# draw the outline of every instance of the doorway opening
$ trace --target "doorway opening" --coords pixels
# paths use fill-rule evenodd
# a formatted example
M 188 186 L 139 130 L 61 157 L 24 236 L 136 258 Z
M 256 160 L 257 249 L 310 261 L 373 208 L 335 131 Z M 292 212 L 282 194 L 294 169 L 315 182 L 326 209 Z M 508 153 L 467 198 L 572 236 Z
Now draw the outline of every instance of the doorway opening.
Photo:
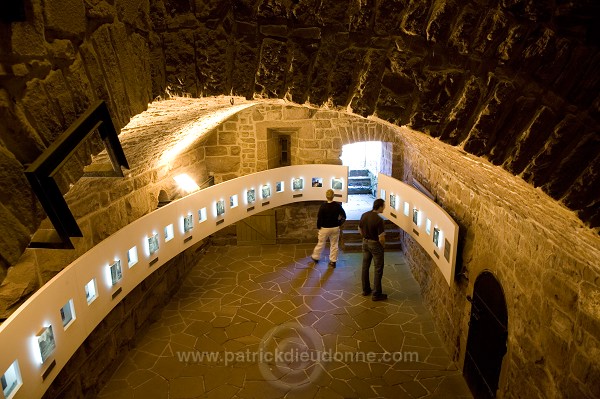
M 361 215 L 372 208 L 373 201 L 376 197 L 377 191 L 377 176 L 380 172 L 391 176 L 392 166 L 392 143 L 377 141 L 368 141 L 349 144 L 343 146 L 341 158 L 343 166 L 349 166 L 348 195 L 348 203 L 344 206 L 348 220 L 359 220 Z
M 495 398 L 498 389 L 500 374 L 503 358 L 507 350 L 506 344 L 508 332 L 507 328 L 508 318 L 506 303 L 502 287 L 491 272 L 485 271 L 478 276 L 474 286 L 473 298 L 469 298 L 472 304 L 464 368 L 465 379 L 475 398 Z

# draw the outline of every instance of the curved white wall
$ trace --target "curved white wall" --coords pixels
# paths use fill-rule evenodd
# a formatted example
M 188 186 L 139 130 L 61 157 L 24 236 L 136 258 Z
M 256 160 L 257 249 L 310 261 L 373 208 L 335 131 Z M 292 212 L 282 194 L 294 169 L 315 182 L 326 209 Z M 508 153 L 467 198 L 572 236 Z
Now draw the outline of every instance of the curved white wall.
M 226 226 L 264 210 L 296 202 L 324 200 L 326 190 L 331 188 L 333 178 L 342 178 L 343 188 L 336 191 L 338 201 L 347 202 L 347 189 L 348 167 L 334 165 L 304 165 L 273 169 L 228 181 L 195 193 L 161 208 L 130 224 L 100 243 L 68 266 L 31 297 L 0 326 L 0 377 L 16 360 L 23 384 L 11 392 L 10 398 L 38 398 L 42 396 L 58 373 L 93 330 L 122 299 L 142 281 L 167 261 L 207 236 Z M 397 193 L 402 200 L 422 209 L 425 215 L 443 229 L 444 235 L 452 244 L 452 257 L 451 268 L 435 259 L 445 275 L 452 276 L 453 271 L 458 228 L 449 216 L 437 205 L 414 189 L 384 175 L 379 175 L 379 189 L 386 190 L 388 205 L 390 192 Z M 51 356 L 42 364 L 36 335 L 46 326 L 52 326 L 56 347 Z M 69 300 L 73 301 L 75 319 L 64 329 L 60 310 Z M 120 259 L 123 277 L 113 286 L 109 266 Z M 84 287 L 94 278 L 96 283 L 97 297 L 88 304 Z M 383 214 L 411 234 L 410 224 L 401 217 L 391 217 L 389 206 Z M 159 250 L 150 256 L 148 237 L 158 234 Z M 429 253 L 432 246 L 425 233 L 415 238 Z M 135 246 L 137 250 L 137 263 L 128 267 L 128 251 Z M 184 216 L 193 215 L 193 230 L 184 232 Z M 304 178 L 303 190 L 292 190 L 293 178 Z M 225 201 L 225 214 L 217 216 L 216 203 L 220 200 Z M 247 190 L 255 188 L 256 200 L 251 204 L 247 204 Z M 312 187 L 312 177 L 323 178 L 323 187 Z M 262 198 L 262 188 L 270 184 L 272 194 L 267 198 Z M 173 238 L 166 242 L 165 227 L 173 226 Z M 206 220 L 200 222 L 198 217 L 200 209 L 206 209 Z M 237 195 L 238 206 L 230 207 L 231 195 Z M 276 192 L 277 182 L 283 182 L 283 192 Z
M 378 174 L 378 197 L 386 200 L 386 206 L 383 215 L 399 227 L 411 235 L 432 258 L 441 271 L 449 286 L 451 286 L 454 278 L 459 228 L 455 221 L 449 216 L 445 210 L 424 194 L 409 185 L 385 175 Z M 438 244 L 434 242 L 435 229 L 439 229 Z M 416 209 L 418 213 L 416 224 L 413 218 L 413 213 Z M 395 206 L 392 206 L 390 195 L 395 196 Z

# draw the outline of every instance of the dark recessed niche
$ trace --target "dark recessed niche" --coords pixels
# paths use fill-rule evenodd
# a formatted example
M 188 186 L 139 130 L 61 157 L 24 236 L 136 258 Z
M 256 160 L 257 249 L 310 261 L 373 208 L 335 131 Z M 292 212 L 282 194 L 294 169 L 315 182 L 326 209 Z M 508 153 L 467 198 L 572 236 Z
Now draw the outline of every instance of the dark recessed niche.
M 303 194 L 297 194 L 293 195 L 293 198 L 298 198 L 303 196 Z
M 393 213 L 390 213 L 390 217 L 391 216 L 395 218 L 397 218 L 397 215 Z
M 6 23 L 17 22 L 21 22 L 26 21 L 25 4 L 25 0 L 6 0 L 1 2 L 0 3 L 0 21 Z
M 186 243 L 192 240 L 193 236 L 190 236 L 186 238 L 182 241 L 185 243 Z
M 415 229 L 412 230 L 415 235 L 418 236 L 419 236 L 419 232 Z
M 440 257 L 438 253 L 434 250 L 433 253 L 435 257 L 439 259 Z
M 158 262 L 158 257 L 154 259 L 149 262 L 149 266 L 151 266 Z
M 218 221 L 217 220 L 216 225 L 220 225 L 220 224 L 224 223 L 224 219 L 222 219 Z
M 270 201 L 265 201 L 267 202 L 263 202 L 262 205 L 263 206 L 269 205 L 270 203 Z
M 247 212 L 249 212 L 255 209 L 255 207 L 253 206 L 248 208 L 247 207 Z

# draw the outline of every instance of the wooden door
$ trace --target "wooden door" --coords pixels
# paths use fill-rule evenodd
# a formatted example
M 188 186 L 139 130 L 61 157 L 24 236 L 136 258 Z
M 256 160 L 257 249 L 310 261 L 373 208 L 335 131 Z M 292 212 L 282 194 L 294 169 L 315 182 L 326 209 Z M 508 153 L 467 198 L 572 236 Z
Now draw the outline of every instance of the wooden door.
M 238 245 L 276 244 L 276 227 L 275 210 L 269 210 L 246 218 L 236 223 L 237 237 L 237 241 Z

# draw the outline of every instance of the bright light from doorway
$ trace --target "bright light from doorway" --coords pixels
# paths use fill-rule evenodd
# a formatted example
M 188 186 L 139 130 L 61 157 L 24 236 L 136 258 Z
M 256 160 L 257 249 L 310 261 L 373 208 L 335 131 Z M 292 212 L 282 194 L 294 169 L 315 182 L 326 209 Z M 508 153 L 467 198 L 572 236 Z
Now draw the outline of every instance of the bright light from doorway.
M 197 184 L 189 175 L 185 174 L 182 174 L 175 176 L 174 179 L 181 189 L 185 191 L 186 193 L 190 193 L 199 190 L 199 186 Z

